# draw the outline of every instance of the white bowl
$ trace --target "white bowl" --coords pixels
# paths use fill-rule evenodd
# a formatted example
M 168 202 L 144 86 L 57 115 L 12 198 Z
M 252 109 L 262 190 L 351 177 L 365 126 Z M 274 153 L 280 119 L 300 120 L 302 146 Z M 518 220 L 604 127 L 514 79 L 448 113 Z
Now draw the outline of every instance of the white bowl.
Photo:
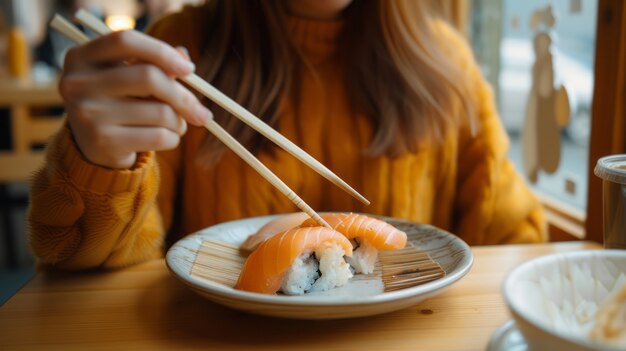
M 588 335 L 594 324 L 595 312 L 608 296 L 626 284 L 626 250 L 596 250 L 547 255 L 527 262 L 517 267 L 509 273 L 503 285 L 503 293 L 507 304 L 519 329 L 531 350 L 565 350 L 572 351 L 581 350 L 624 351 L 626 346 L 592 340 Z

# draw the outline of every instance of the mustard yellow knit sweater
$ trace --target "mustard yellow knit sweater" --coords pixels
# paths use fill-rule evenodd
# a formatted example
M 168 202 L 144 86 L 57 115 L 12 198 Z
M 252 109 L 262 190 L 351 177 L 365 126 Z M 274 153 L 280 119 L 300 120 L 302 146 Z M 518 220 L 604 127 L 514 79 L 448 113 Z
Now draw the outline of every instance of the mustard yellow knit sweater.
M 349 108 L 341 80 L 341 73 L 332 56 L 341 23 L 290 19 L 290 31 L 315 69 L 316 77 L 309 71 L 302 72 L 302 98 L 296 114 L 287 104 L 281 112 L 278 130 L 331 169 L 372 201 L 367 208 L 280 149 L 274 155 L 260 154 L 259 158 L 317 211 L 354 211 L 398 217 L 433 224 L 457 234 L 470 244 L 488 244 L 534 242 L 546 240 L 545 225 L 540 204 L 507 158 L 508 140 L 497 115 L 491 90 L 482 78 L 466 42 L 450 28 L 441 24 L 438 31 L 450 54 L 471 78 L 474 85 L 473 99 L 481 130 L 476 136 L 463 128 L 450 132 L 444 143 L 422 148 L 420 152 L 395 159 L 363 156 L 363 151 L 371 139 L 373 128 L 364 116 L 356 114 Z M 183 236 L 216 223 L 246 217 L 297 211 L 291 202 L 230 151 L 216 166 L 207 170 L 197 165 L 194 160 L 206 130 L 191 127 L 178 148 L 167 152 L 141 154 L 134 168 L 127 170 L 115 170 L 99 167 L 86 161 L 77 149 L 69 130 L 66 126 L 55 137 L 48 146 L 45 166 L 32 179 L 31 202 L 28 219 L 30 244 L 40 263 L 70 269 L 122 266 L 162 256 L 167 244 Z M 153 35 L 170 43 L 187 47 L 193 60 L 198 58 L 198 43 L 203 33 L 195 26 L 202 21 L 197 10 L 188 9 L 159 21 L 152 31 Z

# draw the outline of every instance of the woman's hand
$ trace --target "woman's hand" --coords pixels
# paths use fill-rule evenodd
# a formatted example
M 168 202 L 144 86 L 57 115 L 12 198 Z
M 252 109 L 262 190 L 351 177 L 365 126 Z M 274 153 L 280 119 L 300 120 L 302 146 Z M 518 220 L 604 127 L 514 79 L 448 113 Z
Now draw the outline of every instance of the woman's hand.
M 66 56 L 63 76 L 60 81 L 59 88 L 65 102 L 70 127 L 80 151 L 91 163 L 112 168 L 130 168 L 136 163 L 137 152 L 176 148 L 187 127 L 186 121 L 194 125 L 202 125 L 213 116 L 189 90 L 174 79 L 193 73 L 194 66 L 184 55 L 169 45 L 136 31 L 123 31 L 104 36 L 70 50 Z M 135 63 L 128 66 L 124 61 Z

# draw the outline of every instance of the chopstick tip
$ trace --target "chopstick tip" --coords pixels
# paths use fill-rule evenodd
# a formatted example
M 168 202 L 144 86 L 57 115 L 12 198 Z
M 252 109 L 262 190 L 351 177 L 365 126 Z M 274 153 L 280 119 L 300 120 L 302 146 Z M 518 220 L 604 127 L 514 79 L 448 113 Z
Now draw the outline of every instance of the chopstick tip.
M 366 198 L 362 195 L 355 191 L 353 193 L 354 198 L 355 197 L 361 202 L 367 206 L 369 206 L 371 202 Z

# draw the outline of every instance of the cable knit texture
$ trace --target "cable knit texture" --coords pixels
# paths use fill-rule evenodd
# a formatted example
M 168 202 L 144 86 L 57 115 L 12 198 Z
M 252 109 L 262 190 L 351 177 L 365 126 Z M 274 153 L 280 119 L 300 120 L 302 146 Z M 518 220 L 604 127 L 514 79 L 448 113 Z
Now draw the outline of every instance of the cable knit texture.
M 362 154 L 373 135 L 371 123 L 349 107 L 341 71 L 334 55 L 341 22 L 312 21 L 290 18 L 290 31 L 310 65 L 302 73 L 302 96 L 295 110 L 286 103 L 280 113 L 278 130 L 326 165 L 371 200 L 371 206 L 364 206 L 282 150 L 275 150 L 274 155 L 261 153 L 258 157 L 316 210 L 365 212 L 402 218 L 433 224 L 453 232 L 471 244 L 489 244 L 535 242 L 546 240 L 546 228 L 540 204 L 507 158 L 508 140 L 496 112 L 492 91 L 482 77 L 466 42 L 453 30 L 443 23 L 436 23 L 435 28 L 448 53 L 463 69 L 475 86 L 473 100 L 479 123 L 478 133 L 472 134 L 465 126 L 448 132 L 444 142 L 423 147 L 419 152 L 392 159 L 385 157 L 369 157 Z M 140 154 L 135 168 L 127 170 L 110 170 L 90 164 L 78 151 L 69 129 L 65 127 L 57 134 L 48 147 L 45 166 L 35 174 L 32 183 L 29 216 L 29 239 L 33 250 L 42 264 L 70 269 L 82 269 L 94 267 L 118 267 L 162 256 L 167 245 L 183 236 L 216 223 L 251 216 L 297 211 L 292 203 L 231 152 L 227 152 L 216 166 L 206 169 L 193 162 L 207 131 L 191 126 L 177 149 L 165 152 Z M 203 11 L 187 7 L 180 13 L 166 17 L 153 26 L 151 34 L 171 44 L 187 47 L 193 60 L 197 60 L 202 32 Z

